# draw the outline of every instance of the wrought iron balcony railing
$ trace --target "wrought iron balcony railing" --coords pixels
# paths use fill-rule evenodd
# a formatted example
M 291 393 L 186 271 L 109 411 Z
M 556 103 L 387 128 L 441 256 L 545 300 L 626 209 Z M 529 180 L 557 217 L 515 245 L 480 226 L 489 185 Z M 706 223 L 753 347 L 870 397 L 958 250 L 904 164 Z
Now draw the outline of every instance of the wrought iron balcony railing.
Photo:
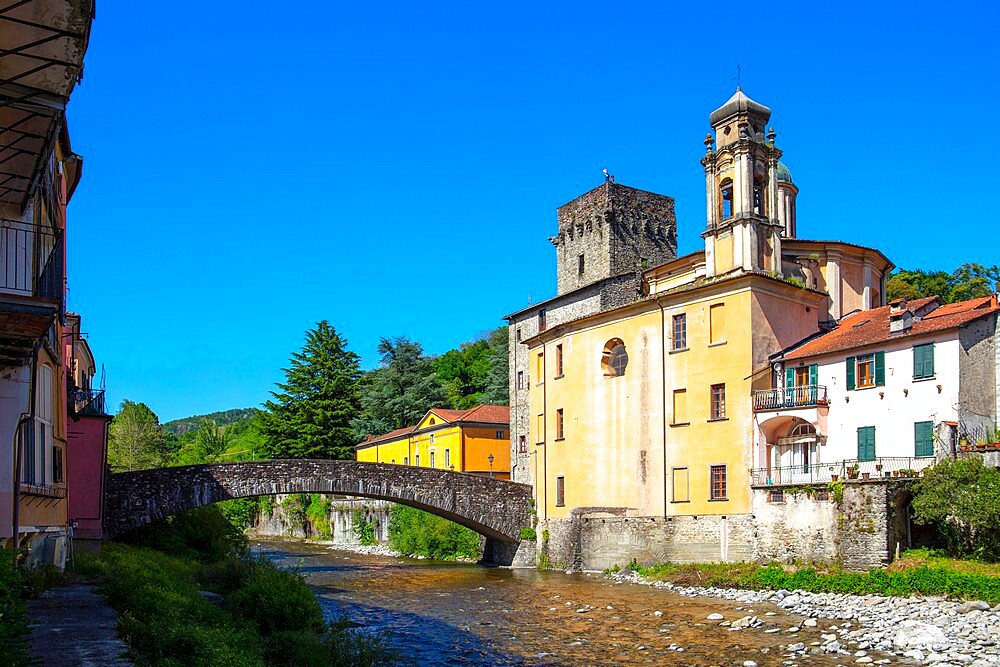
M 70 396 L 73 406 L 75 416 L 107 416 L 105 409 L 105 394 L 104 390 L 85 389 L 78 389 L 71 392 Z
M 55 230 L 30 223 L 0 219 L 0 292 L 55 301 L 60 301 L 63 295 L 62 256 L 62 234 Z
M 822 385 L 804 385 L 800 386 L 753 391 L 753 411 L 766 411 L 819 406 L 828 404 L 826 387 Z
M 870 479 L 894 477 L 916 477 L 921 470 L 934 464 L 935 457 L 885 457 L 868 460 L 849 459 L 835 462 L 751 469 L 751 486 L 771 486 L 794 485 L 831 482 L 835 479 Z

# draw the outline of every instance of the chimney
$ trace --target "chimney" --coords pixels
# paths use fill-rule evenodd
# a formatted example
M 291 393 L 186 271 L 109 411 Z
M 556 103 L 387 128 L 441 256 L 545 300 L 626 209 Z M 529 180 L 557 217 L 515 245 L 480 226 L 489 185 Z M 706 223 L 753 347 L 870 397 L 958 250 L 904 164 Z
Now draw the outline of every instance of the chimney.
M 913 321 L 913 315 L 909 308 L 905 299 L 898 299 L 893 301 L 889 305 L 889 328 L 890 334 L 894 334 L 904 332 L 911 329 Z

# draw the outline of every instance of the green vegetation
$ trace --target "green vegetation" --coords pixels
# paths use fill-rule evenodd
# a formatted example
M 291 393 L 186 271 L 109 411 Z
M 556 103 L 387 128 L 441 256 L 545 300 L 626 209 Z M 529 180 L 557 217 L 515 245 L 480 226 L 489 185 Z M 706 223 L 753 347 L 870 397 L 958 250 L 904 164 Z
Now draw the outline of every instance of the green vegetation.
M 519 534 L 520 539 L 525 540 L 533 540 L 537 539 L 537 534 L 534 528 L 527 527 L 529 528 L 522 528 Z
M 320 494 L 311 494 L 309 497 L 309 502 L 305 509 L 305 515 L 314 527 L 320 539 L 327 540 L 331 539 L 332 535 L 332 528 L 329 518 L 332 502 L 328 497 Z
M 120 630 L 139 664 L 162 666 L 187 665 L 381 665 L 394 664 L 395 656 L 385 648 L 384 637 L 353 633 L 342 624 L 327 624 L 310 588 L 299 573 L 281 570 L 265 558 L 247 556 L 244 537 L 212 506 L 175 516 L 133 536 L 133 544 L 105 543 L 99 559 L 84 554 L 78 555 L 79 570 L 96 578 L 120 614 Z M 208 591 L 222 595 L 222 604 L 215 605 L 198 591 Z
M 974 263 L 965 263 L 950 274 L 944 271 L 906 270 L 902 269 L 891 275 L 887 282 L 887 296 L 889 300 L 904 298 L 908 300 L 939 295 L 946 304 L 974 298 L 987 296 L 996 291 L 1000 280 L 1000 266 L 987 267 Z
M 433 369 L 436 376 L 445 385 L 449 407 L 455 409 L 468 409 L 484 403 L 506 405 L 508 401 L 508 327 L 501 327 L 481 334 L 473 341 L 462 343 L 458 349 L 451 350 L 434 360 Z
M 481 557 L 480 540 L 477 533 L 440 517 L 403 505 L 394 505 L 391 510 L 389 528 L 389 543 L 392 548 L 404 554 L 429 557 L 440 560 L 453 560 L 460 559 L 477 560 Z
M 968 556 L 987 561 L 1000 561 L 1000 470 L 985 466 L 979 457 L 955 460 L 947 459 L 926 470 L 915 486 L 912 504 L 915 522 L 935 525 L 947 544 L 949 553 L 954 556 Z
M 108 441 L 108 462 L 114 471 L 128 471 L 162 466 L 166 464 L 170 458 L 165 435 L 157 417 L 150 408 L 143 403 L 136 403 L 126 399 L 122 403 L 118 412 L 109 426 Z
M 221 411 L 203 415 L 197 415 L 164 423 L 163 428 L 166 433 L 179 436 L 198 430 L 206 419 L 220 426 L 228 426 L 248 422 L 260 411 L 256 408 L 251 407 Z
M 285 383 L 277 383 L 278 391 L 272 391 L 273 400 L 266 401 L 267 412 L 262 417 L 262 426 L 267 442 L 267 457 L 272 458 L 318 458 L 353 459 L 355 439 L 349 423 L 359 412 L 358 380 L 361 376 L 359 355 L 347 349 L 347 342 L 325 319 L 306 333 L 306 342 L 302 350 L 292 354 L 289 367 L 284 369 Z
M 24 593 L 21 574 L 17 567 L 15 552 L 7 549 L 0 549 L 0 666 L 11 667 L 30 664 L 27 653 L 26 635 L 29 631 L 26 613 L 26 607 L 23 597 Z
M 355 536 L 359 541 L 361 545 L 369 546 L 377 544 L 375 523 L 371 521 L 366 510 L 359 508 L 352 510 L 352 530 Z
M 776 564 L 761 566 L 755 563 L 661 564 L 645 567 L 632 563 L 630 568 L 649 579 L 668 581 L 685 586 L 708 586 L 722 588 L 803 590 L 813 592 L 830 592 L 863 595 L 906 596 L 913 594 L 946 596 L 952 598 L 985 600 L 991 604 L 1000 604 L 1000 567 L 942 557 L 925 550 L 904 552 L 902 558 L 885 569 L 872 569 L 866 572 L 846 572 L 840 565 L 795 567 Z

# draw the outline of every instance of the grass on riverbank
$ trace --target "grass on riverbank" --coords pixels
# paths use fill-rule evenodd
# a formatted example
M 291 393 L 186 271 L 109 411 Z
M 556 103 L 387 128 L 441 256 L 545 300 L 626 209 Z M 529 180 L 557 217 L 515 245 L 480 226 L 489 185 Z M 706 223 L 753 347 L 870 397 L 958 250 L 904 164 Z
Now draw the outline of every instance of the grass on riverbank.
M 632 569 L 648 579 L 665 581 L 684 586 L 707 586 L 722 588 L 806 590 L 812 592 L 829 592 L 862 595 L 907 596 L 914 594 L 940 596 L 952 598 L 982 600 L 992 604 L 1000 604 L 1000 565 L 946 558 L 926 550 L 906 551 L 901 558 L 885 569 L 873 569 L 866 572 L 848 572 L 838 565 L 824 566 L 784 566 L 776 564 L 762 566 L 755 563 L 661 564 L 645 567 L 633 564 Z

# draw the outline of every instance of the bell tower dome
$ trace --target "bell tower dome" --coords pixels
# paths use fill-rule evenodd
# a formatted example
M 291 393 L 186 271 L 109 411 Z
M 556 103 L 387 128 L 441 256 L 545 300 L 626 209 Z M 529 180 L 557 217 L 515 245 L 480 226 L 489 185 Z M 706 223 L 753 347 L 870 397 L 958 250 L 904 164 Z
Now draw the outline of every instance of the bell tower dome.
M 710 116 L 710 123 L 715 134 L 708 134 L 705 140 L 706 154 L 701 160 L 706 176 L 707 227 L 702 236 L 705 240 L 707 276 L 712 276 L 736 270 L 781 273 L 781 238 L 786 229 L 787 218 L 779 213 L 779 192 L 778 161 L 782 153 L 774 144 L 774 129 L 764 130 L 770 115 L 770 109 L 746 96 L 738 86 L 733 96 Z

